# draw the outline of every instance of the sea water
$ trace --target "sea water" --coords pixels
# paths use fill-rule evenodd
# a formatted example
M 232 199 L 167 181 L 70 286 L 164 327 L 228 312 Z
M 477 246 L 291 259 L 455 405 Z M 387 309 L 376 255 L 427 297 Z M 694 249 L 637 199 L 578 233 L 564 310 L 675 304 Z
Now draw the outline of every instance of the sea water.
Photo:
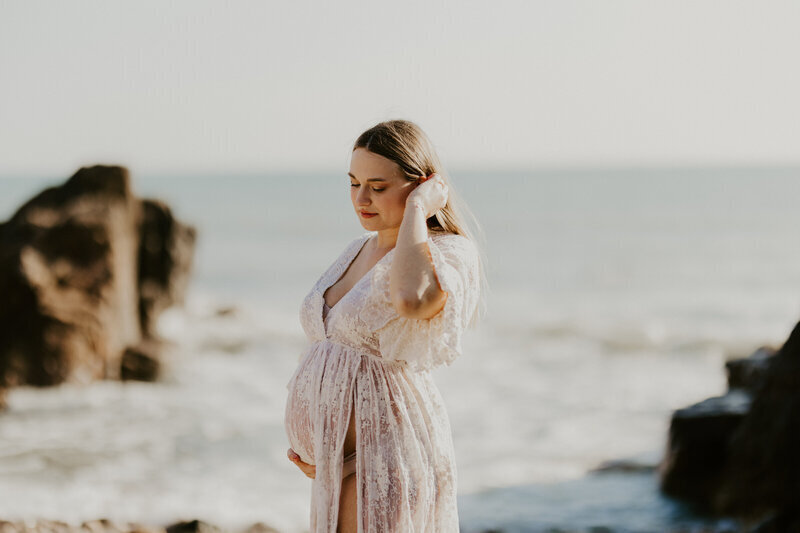
M 659 493 L 653 468 L 631 473 L 591 473 L 603 461 L 627 458 L 654 467 L 663 455 L 671 411 L 726 391 L 723 362 L 767 344 L 779 347 L 800 316 L 800 168 L 636 169 L 610 170 L 564 170 L 494 173 L 454 172 L 453 184 L 482 225 L 489 291 L 484 320 L 463 338 L 464 355 L 451 366 L 434 371 L 451 418 L 458 469 L 459 509 L 464 532 L 503 526 L 508 532 L 604 526 L 629 531 L 662 531 L 679 524 L 708 524 Z M 287 383 L 307 343 L 297 318 L 300 302 L 320 274 L 363 229 L 349 200 L 349 180 L 345 172 L 324 174 L 132 176 L 134 194 L 166 200 L 178 218 L 197 227 L 199 235 L 186 305 L 163 313 L 158 332 L 177 343 L 161 383 L 104 382 L 10 389 L 7 411 L 0 413 L 0 519 L 51 518 L 72 522 L 103 517 L 164 525 L 176 520 L 197 518 L 235 529 L 260 520 L 286 532 L 307 530 L 311 481 L 287 460 L 283 418 Z M 0 220 L 43 188 L 63 182 L 63 177 L 22 178 L 0 178 Z

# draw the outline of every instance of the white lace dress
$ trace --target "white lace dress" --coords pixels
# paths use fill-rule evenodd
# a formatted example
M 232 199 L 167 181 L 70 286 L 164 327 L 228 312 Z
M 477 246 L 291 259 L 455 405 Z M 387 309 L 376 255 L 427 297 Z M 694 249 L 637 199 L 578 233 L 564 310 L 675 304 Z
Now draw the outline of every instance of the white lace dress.
M 479 294 L 479 270 L 477 252 L 469 238 L 449 233 L 430 233 L 428 243 L 439 284 L 448 294 L 444 308 L 429 320 L 406 319 L 397 314 L 389 297 L 389 272 L 394 249 L 390 250 L 331 309 L 323 322 L 324 291 L 339 280 L 373 232 L 366 232 L 351 242 L 337 260 L 323 273 L 301 305 L 300 320 L 310 343 L 289 383 L 284 425 L 291 447 L 307 463 L 316 465 L 316 476 L 312 483 L 310 532 L 335 532 L 337 524 L 342 475 L 343 449 L 351 408 L 355 406 L 358 532 L 459 532 L 456 496 L 456 469 L 449 418 L 430 369 L 441 364 L 450 364 L 461 352 L 461 337 L 476 306 Z

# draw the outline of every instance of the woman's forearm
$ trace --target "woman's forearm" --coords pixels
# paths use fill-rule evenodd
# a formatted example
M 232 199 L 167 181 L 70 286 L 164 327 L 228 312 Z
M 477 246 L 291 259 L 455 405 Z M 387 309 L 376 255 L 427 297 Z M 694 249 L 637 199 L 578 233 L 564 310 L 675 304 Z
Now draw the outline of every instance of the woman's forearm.
M 417 204 L 411 201 L 406 207 L 396 241 L 390 274 L 389 288 L 392 302 L 400 315 L 410 318 L 430 318 L 443 307 L 447 295 L 439 285 L 428 246 L 428 231 L 424 210 Z

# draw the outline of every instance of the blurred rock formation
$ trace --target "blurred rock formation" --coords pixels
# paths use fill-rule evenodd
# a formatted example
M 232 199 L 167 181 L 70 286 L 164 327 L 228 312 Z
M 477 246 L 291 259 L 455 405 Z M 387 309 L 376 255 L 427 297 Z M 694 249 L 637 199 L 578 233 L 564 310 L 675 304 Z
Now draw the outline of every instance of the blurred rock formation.
M 198 519 L 179 522 L 166 526 L 155 525 L 136 522 L 129 522 L 115 521 L 105 518 L 84 521 L 79 524 L 56 520 L 43 519 L 10 521 L 0 518 L 0 533 L 277 533 L 279 531 L 261 522 L 256 522 L 245 528 L 233 530 L 221 527 Z
M 702 511 L 728 516 L 736 516 L 753 523 L 761 523 L 754 530 L 763 533 L 774 531 L 800 531 L 800 391 L 800 322 L 778 351 L 768 347 L 762 347 L 749 357 L 726 362 L 729 390 L 724 396 L 712 398 L 675 412 L 672 417 L 665 457 L 660 464 L 661 488 L 664 493 L 692 504 Z
M 81 167 L 65 184 L 44 190 L 20 207 L 10 219 L 0 225 L 0 398 L 3 388 L 22 384 L 45 386 L 69 381 L 85 383 L 98 379 L 157 379 L 163 341 L 157 337 L 154 326 L 158 316 L 167 306 L 182 304 L 189 279 L 196 236 L 195 229 L 176 220 L 164 202 L 134 197 L 127 168 L 118 166 Z

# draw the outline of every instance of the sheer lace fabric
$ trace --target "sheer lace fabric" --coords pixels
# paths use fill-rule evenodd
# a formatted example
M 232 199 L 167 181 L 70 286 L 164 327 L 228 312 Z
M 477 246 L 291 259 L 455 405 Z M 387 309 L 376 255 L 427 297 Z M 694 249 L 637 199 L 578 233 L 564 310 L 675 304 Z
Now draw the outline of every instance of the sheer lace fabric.
M 461 336 L 477 303 L 479 289 L 477 252 L 469 239 L 455 234 L 432 234 L 427 240 L 439 284 L 448 294 L 444 308 L 428 321 L 399 317 L 389 299 L 389 271 L 394 250 L 389 252 L 328 311 L 322 294 L 341 277 L 373 232 L 368 232 L 353 240 L 318 280 L 301 305 L 300 320 L 310 343 L 289 383 L 284 425 L 291 445 L 305 463 L 316 464 L 316 476 L 312 483 L 310 522 L 312 532 L 336 531 L 343 462 L 343 447 L 351 409 L 355 408 L 356 432 L 356 465 L 359 531 L 457 532 L 456 467 L 448 415 L 429 369 L 452 362 L 461 352 Z

